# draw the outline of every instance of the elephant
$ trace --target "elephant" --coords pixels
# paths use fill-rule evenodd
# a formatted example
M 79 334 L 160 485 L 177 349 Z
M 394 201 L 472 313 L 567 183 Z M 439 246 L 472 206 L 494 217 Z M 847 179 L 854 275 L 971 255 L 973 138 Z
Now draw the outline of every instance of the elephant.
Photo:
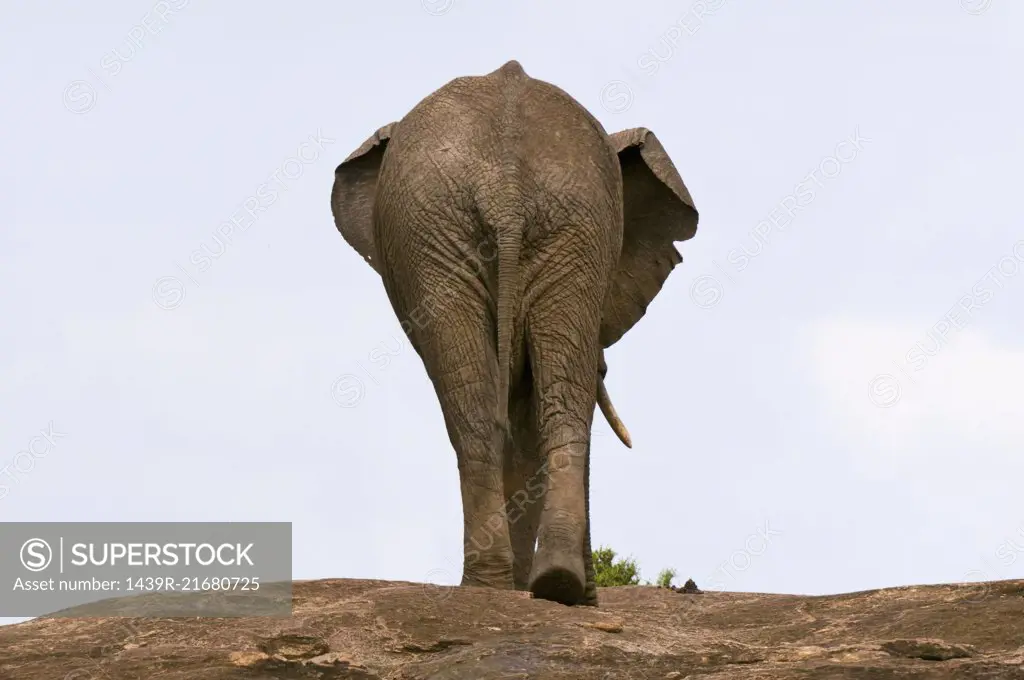
M 337 167 L 330 200 L 334 221 L 343 238 L 380 276 L 391 305 L 433 385 L 457 461 L 463 510 L 463 585 L 530 591 L 535 597 L 564 604 L 598 606 L 590 539 L 590 436 L 596 405 L 627 448 L 632 443 L 607 394 L 605 351 L 638 322 L 681 258 L 673 243 L 694 237 L 699 216 L 684 182 L 653 131 L 641 127 L 610 134 L 583 106 L 558 86 L 529 76 L 514 59 L 489 74 L 455 78 L 420 101 L 402 119 L 381 127 Z

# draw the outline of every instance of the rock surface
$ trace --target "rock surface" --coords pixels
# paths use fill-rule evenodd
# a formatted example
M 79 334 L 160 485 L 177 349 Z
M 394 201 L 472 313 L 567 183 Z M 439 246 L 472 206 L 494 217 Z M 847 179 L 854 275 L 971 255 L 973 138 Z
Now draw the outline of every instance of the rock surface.
M 600 589 L 600 608 L 570 608 L 515 592 L 364 580 L 296 581 L 293 618 L 204 619 L 44 618 L 0 628 L 0 677 L 4 680 L 336 680 L 645 679 L 649 680 L 718 679 L 1011 679 L 1024 680 L 1024 581 L 906 587 L 818 597 L 744 593 L 686 592 L 642 586 Z

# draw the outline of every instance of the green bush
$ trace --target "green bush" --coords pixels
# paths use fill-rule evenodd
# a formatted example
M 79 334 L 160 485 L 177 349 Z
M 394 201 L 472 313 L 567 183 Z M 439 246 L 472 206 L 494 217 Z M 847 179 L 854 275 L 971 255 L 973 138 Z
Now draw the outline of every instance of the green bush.
M 602 546 L 592 552 L 596 584 L 600 587 L 622 586 L 629 585 L 640 585 L 640 571 L 635 561 L 630 558 L 616 560 L 616 552 L 610 548 Z M 675 569 L 666 568 L 659 573 L 655 582 L 645 581 L 642 585 L 671 588 L 673 579 L 678 575 Z
M 676 570 L 669 568 L 661 570 L 654 585 L 664 588 L 668 588 L 672 586 L 672 581 L 677 574 Z
M 615 560 L 616 553 L 610 548 L 601 547 L 593 551 L 593 562 L 595 573 L 596 586 L 601 587 L 640 585 L 639 569 L 633 559 L 626 559 Z

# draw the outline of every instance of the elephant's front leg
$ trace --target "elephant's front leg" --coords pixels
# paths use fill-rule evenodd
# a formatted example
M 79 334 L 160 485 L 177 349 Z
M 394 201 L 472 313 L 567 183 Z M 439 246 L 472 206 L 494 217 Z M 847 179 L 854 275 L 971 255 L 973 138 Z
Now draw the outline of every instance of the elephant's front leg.
M 528 375 L 513 390 L 510 406 L 510 418 L 515 441 L 507 443 L 505 454 L 505 494 L 509 528 L 514 557 L 513 573 L 515 589 L 527 591 L 533 563 L 540 513 L 544 500 L 547 471 L 542 466 L 538 450 L 535 413 L 536 407 L 533 401 L 531 380 Z

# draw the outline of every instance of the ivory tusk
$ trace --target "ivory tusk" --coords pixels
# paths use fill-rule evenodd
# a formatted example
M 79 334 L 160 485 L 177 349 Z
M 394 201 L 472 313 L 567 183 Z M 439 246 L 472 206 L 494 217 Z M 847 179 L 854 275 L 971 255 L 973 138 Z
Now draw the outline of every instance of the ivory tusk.
M 602 377 L 598 374 L 598 388 L 597 401 L 603 415 L 610 426 L 618 437 L 627 448 L 631 448 L 631 439 L 627 429 L 617 414 L 613 406 L 609 396 Z

